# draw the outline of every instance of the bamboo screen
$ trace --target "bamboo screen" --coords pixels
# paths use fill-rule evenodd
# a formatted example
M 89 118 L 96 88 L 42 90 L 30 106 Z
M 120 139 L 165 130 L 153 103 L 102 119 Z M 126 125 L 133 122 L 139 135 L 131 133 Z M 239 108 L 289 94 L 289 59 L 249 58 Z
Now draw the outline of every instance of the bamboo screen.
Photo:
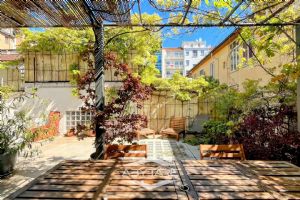
M 9 67 L 11 68 L 1 69 L 0 70 L 0 86 L 10 86 L 13 90 L 18 91 L 20 91 L 22 88 L 23 84 L 23 80 L 22 75 L 17 67 Z
M 204 115 L 209 116 L 213 116 L 212 109 L 214 102 L 203 101 L 196 97 L 193 98 L 189 101 L 185 101 L 183 102 L 175 99 L 171 92 L 167 91 L 160 91 L 158 92 L 154 92 L 151 96 L 149 100 L 143 102 L 143 109 L 138 109 L 135 107 L 132 108 L 131 112 L 135 112 L 147 116 L 148 120 L 148 127 L 157 131 L 162 130 L 164 128 L 168 128 L 170 121 L 171 116 L 181 117 L 186 117 L 187 121 L 187 131 L 191 127 L 194 122 L 195 118 L 198 116 Z
M 83 75 L 87 71 L 88 67 L 87 62 L 82 61 L 79 53 L 60 53 L 60 54 L 48 52 L 29 52 L 24 55 L 25 75 L 25 81 L 30 83 L 35 82 L 69 82 L 71 77 L 70 70 L 71 65 L 76 64 Z M 115 76 L 115 69 L 106 69 L 105 72 L 105 82 L 117 82 L 121 81 L 121 76 Z

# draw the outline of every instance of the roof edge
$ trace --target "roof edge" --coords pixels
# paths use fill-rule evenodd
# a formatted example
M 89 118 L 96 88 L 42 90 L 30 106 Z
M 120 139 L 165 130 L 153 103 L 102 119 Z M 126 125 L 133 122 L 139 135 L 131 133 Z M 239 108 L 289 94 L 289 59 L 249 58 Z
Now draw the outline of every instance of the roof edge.
M 228 40 L 233 37 L 241 31 L 241 28 L 237 28 L 239 29 L 236 29 L 221 42 L 214 48 L 201 60 L 189 71 L 189 74 L 198 68 L 198 66 L 204 63 L 208 58 L 212 56 L 213 52 L 214 53 L 221 48 L 222 48 L 222 45 Z

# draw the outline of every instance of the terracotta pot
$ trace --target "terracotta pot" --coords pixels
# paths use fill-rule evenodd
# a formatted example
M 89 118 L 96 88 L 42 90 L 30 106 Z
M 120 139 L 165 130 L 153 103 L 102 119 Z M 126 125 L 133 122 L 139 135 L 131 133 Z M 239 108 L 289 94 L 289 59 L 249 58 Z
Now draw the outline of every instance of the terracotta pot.
M 87 130 L 84 132 L 85 136 L 90 137 L 95 137 L 96 135 L 95 131 L 93 130 Z
M 71 128 L 73 129 L 69 129 L 65 135 L 66 137 L 70 137 L 75 136 L 75 129 Z

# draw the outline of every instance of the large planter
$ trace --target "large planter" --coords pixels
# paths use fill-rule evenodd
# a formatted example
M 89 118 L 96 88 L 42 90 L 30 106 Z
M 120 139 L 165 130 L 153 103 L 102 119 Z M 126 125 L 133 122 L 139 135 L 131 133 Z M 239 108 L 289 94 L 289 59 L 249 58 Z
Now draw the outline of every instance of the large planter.
M 0 177 L 3 176 L 10 174 L 13 170 L 16 162 L 16 157 L 17 157 L 16 153 L 3 153 L 5 154 L 0 154 Z

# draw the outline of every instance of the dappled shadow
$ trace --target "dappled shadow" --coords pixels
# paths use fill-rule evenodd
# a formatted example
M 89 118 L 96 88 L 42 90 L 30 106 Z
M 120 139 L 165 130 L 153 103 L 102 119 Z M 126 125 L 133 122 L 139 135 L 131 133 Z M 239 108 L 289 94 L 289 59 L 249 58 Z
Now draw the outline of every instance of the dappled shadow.
M 18 162 L 13 173 L 11 175 L 0 180 L 0 191 L 1 197 L 5 197 L 16 191 L 18 189 L 22 187 L 48 170 L 61 161 L 65 159 L 64 157 L 50 157 L 52 158 L 48 158 L 41 160 L 39 160 L 35 158 L 29 158 L 20 162 Z
M 77 159 L 81 160 L 83 159 L 87 160 L 93 151 L 93 138 L 87 138 L 86 140 L 80 141 L 75 138 L 56 137 L 53 141 L 48 141 L 41 145 L 40 143 L 35 143 L 35 146 L 38 146 L 39 153 L 32 156 L 28 157 L 19 156 L 13 174 L 3 179 L 0 179 L 0 199 L 9 195 L 25 185 L 42 174 L 43 174 L 57 164 L 64 160 Z

